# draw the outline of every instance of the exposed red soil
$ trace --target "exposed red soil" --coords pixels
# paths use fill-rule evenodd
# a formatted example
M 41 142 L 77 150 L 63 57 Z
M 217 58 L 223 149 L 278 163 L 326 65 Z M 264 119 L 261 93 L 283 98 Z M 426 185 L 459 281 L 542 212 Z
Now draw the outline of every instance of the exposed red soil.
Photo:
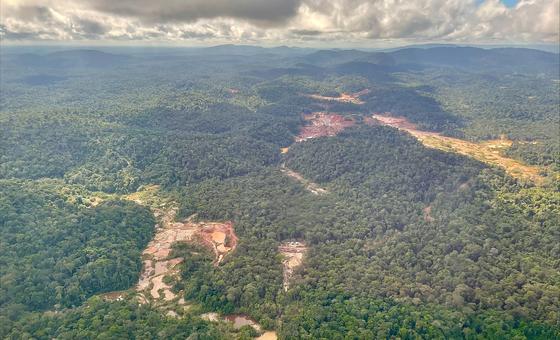
M 232 222 L 228 221 L 223 223 L 214 222 L 208 223 L 204 223 L 197 233 L 204 244 L 215 252 L 216 259 L 214 264 L 217 266 L 222 261 L 225 256 L 236 248 L 238 240 L 237 236 L 235 235 Z
M 165 211 L 154 209 L 154 213 L 158 218 L 160 222 L 156 227 L 156 233 L 143 252 L 143 268 L 136 289 L 140 294 L 141 300 L 146 302 L 150 299 L 169 301 L 176 300 L 177 296 L 172 290 L 172 285 L 164 282 L 164 277 L 178 278 L 179 270 L 176 266 L 185 260 L 181 257 L 170 258 L 173 246 L 176 242 L 191 242 L 198 241 L 212 249 L 216 256 L 215 265 L 219 264 L 225 255 L 234 250 L 237 244 L 237 237 L 234 232 L 232 222 L 193 222 L 194 216 L 182 222 L 175 222 L 176 208 Z
M 295 139 L 296 142 L 301 142 L 310 139 L 325 136 L 335 136 L 346 128 L 353 126 L 356 123 L 353 117 L 338 115 L 340 114 L 331 114 L 323 112 L 316 112 L 309 114 L 304 114 L 303 117 L 306 123 L 301 129 L 299 134 Z

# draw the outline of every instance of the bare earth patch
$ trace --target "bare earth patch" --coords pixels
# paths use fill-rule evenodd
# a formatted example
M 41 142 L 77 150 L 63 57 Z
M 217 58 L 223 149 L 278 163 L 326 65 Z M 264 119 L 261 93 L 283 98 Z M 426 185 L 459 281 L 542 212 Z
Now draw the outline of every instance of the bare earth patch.
M 365 103 L 360 98 L 360 96 L 364 95 L 370 92 L 369 88 L 355 93 L 342 93 L 339 97 L 321 96 L 323 95 L 313 94 L 307 96 L 311 98 L 317 100 L 328 101 L 333 101 L 345 103 L 351 103 L 360 105 Z
M 344 116 L 337 114 L 331 114 L 323 112 L 315 112 L 310 114 L 303 114 L 303 118 L 306 123 L 300 130 L 300 134 L 295 138 L 295 142 L 302 142 L 314 138 L 325 136 L 335 136 L 346 128 L 350 127 L 356 124 L 355 118 L 348 116 Z M 312 181 L 307 180 L 300 174 L 290 169 L 286 168 L 285 164 L 281 164 L 281 171 L 285 174 L 303 184 L 306 189 L 316 195 L 320 195 L 328 193 L 328 191 Z M 285 154 L 289 152 L 289 147 L 281 148 L 281 153 Z
M 160 222 L 156 227 L 156 234 L 143 252 L 143 269 L 137 287 L 137 291 L 142 294 L 148 293 L 145 297 L 156 300 L 162 299 L 169 302 L 174 300 L 178 297 L 172 290 L 172 285 L 166 282 L 166 277 L 172 281 L 177 279 L 180 271 L 177 267 L 184 259 L 180 257 L 170 258 L 173 245 L 178 242 L 192 242 L 199 241 L 214 251 L 216 258 L 214 264 L 218 265 L 228 253 L 234 250 L 237 244 L 237 237 L 234 232 L 232 222 L 193 222 L 192 217 L 182 222 L 175 222 L 176 208 L 164 212 L 158 209 L 154 209 L 154 214 L 160 217 Z
M 257 332 L 261 332 L 262 330 L 261 326 L 254 320 L 245 315 L 239 314 L 231 314 L 233 315 L 228 315 L 224 317 L 225 320 L 231 322 L 233 325 L 235 329 L 239 329 L 244 326 L 250 326 L 254 328 Z
M 209 312 L 201 315 L 201 317 L 202 319 L 207 321 L 218 322 L 220 319 L 220 317 L 218 313 L 213 312 Z
M 287 168 L 284 163 L 281 166 L 281 172 L 295 179 L 303 185 L 307 190 L 316 195 L 321 195 L 326 194 L 329 192 L 327 190 L 321 187 L 316 183 L 310 181 L 306 179 L 300 174 L 292 170 Z
M 100 295 L 101 298 L 107 301 L 122 301 L 126 297 L 127 293 L 126 291 L 115 291 L 113 292 L 105 293 Z
M 139 304 L 154 303 L 169 317 L 178 318 L 182 313 L 190 308 L 182 296 L 181 292 L 175 293 L 172 289 L 173 283 L 179 279 L 180 270 L 177 266 L 185 260 L 181 257 L 172 257 L 173 246 L 178 242 L 197 242 L 212 250 L 215 255 L 214 265 L 218 266 L 226 256 L 236 249 L 238 241 L 232 222 L 196 221 L 196 214 L 183 221 L 176 221 L 177 203 L 159 196 L 159 186 L 153 185 L 144 187 L 137 192 L 123 197 L 136 203 L 150 207 L 158 222 L 155 234 L 142 253 L 143 267 L 136 289 Z M 223 316 L 213 312 L 200 315 L 203 320 L 218 322 L 223 321 L 232 323 L 235 330 L 247 325 L 252 327 L 259 333 L 263 332 L 262 328 L 256 321 L 245 315 L 239 314 Z M 107 301 L 121 301 L 128 292 L 112 292 L 101 295 Z M 266 331 L 256 339 L 273 340 L 278 339 L 275 331 Z
M 142 253 L 143 267 L 136 289 L 138 293 L 140 302 L 145 303 L 152 301 L 157 301 L 163 303 L 176 301 L 180 305 L 186 304 L 172 289 L 172 285 L 179 277 L 180 272 L 178 265 L 185 260 L 181 257 L 171 257 L 173 246 L 179 242 L 199 242 L 212 250 L 215 254 L 215 265 L 219 265 L 225 256 L 233 251 L 237 245 L 237 237 L 234 232 L 233 223 L 229 221 L 223 222 L 195 221 L 196 214 L 183 221 L 176 221 L 177 206 L 175 202 L 164 199 L 158 195 L 159 186 L 146 186 L 137 192 L 123 197 L 149 207 L 158 221 L 155 234 Z
M 199 226 L 197 236 L 198 234 L 204 244 L 214 251 L 216 258 L 214 264 L 219 265 L 225 256 L 236 248 L 238 239 L 233 230 L 233 223 L 228 221 L 223 223 L 219 222 L 207 222 L 199 223 L 198 226 Z
M 245 326 L 251 326 L 256 332 L 260 333 L 263 331 L 261 325 L 254 320 L 248 316 L 243 314 L 233 314 L 222 316 L 221 317 L 218 313 L 212 312 L 201 314 L 201 318 L 208 321 L 217 322 L 224 321 L 232 324 L 234 329 L 239 329 Z M 276 332 L 272 331 L 266 331 L 254 339 L 267 340 L 276 340 L 277 336 Z
M 389 126 L 406 131 L 422 142 L 425 146 L 438 149 L 445 151 L 454 152 L 471 157 L 483 162 L 501 167 L 505 169 L 507 173 L 513 177 L 525 180 L 529 180 L 537 184 L 543 184 L 544 178 L 539 173 L 539 167 L 527 165 L 519 161 L 506 157 L 501 154 L 501 150 L 510 146 L 512 142 L 505 139 L 493 140 L 477 143 L 441 135 L 441 133 L 418 130 L 415 124 L 409 122 L 406 118 L 393 116 L 387 113 L 383 114 L 375 114 L 371 117 L 380 124 Z
M 272 331 L 266 331 L 260 336 L 255 339 L 258 340 L 277 340 L 278 338 L 276 332 Z
M 289 241 L 281 244 L 278 249 L 279 253 L 283 255 L 283 288 L 286 292 L 289 288 L 290 281 L 293 275 L 294 270 L 302 264 L 304 256 L 307 250 L 307 246 L 303 242 L 295 241 Z
M 429 222 L 431 222 L 435 221 L 435 220 L 431 214 L 432 207 L 430 206 L 428 206 L 423 209 L 423 213 L 424 221 Z
M 295 139 L 296 142 L 301 142 L 310 139 L 325 136 L 334 136 L 341 132 L 345 129 L 354 125 L 355 125 L 355 121 L 353 117 L 336 114 L 331 114 L 324 112 L 315 112 L 310 114 L 304 114 L 303 117 L 306 123 L 300 130 L 300 134 Z
M 234 95 L 232 94 L 237 94 L 241 91 L 239 89 L 233 88 L 228 88 L 227 91 L 228 93 Z
M 177 242 L 184 242 L 191 241 L 197 230 L 197 227 L 188 222 L 174 222 L 177 209 L 173 208 L 166 211 L 158 209 L 154 209 L 154 215 L 159 218 L 160 223 L 156 224 L 156 233 L 154 237 L 148 244 L 142 254 L 143 258 L 143 268 L 136 289 L 146 300 L 157 300 L 162 299 L 169 302 L 173 300 L 178 296 L 171 290 L 172 286 L 165 282 L 164 278 L 168 277 L 176 279 L 179 274 L 178 264 L 182 262 L 184 258 L 169 258 L 173 245 Z

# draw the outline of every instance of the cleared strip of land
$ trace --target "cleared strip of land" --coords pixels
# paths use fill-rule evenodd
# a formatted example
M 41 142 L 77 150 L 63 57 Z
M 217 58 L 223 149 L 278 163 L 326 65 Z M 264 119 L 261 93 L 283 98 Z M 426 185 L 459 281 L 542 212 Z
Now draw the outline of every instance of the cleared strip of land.
M 345 103 L 351 103 L 360 105 L 365 103 L 360 98 L 360 96 L 370 93 L 370 89 L 365 89 L 355 93 L 342 93 L 337 97 L 318 95 L 320 94 L 311 94 L 307 97 L 314 99 L 324 101 L 331 101 Z
M 388 114 L 374 114 L 373 118 L 381 124 L 397 128 L 404 131 L 408 132 L 422 142 L 425 146 L 438 149 L 445 151 L 454 152 L 471 157 L 483 162 L 501 167 L 505 169 L 507 173 L 516 178 L 531 181 L 538 185 L 544 183 L 544 178 L 539 174 L 540 170 L 539 167 L 527 165 L 517 160 L 506 157 L 501 154 L 502 150 L 510 146 L 512 142 L 504 139 L 496 140 L 491 140 L 477 143 L 455 138 L 444 136 L 439 133 L 418 130 L 415 125 L 406 120 L 405 118 L 392 116 Z
M 288 176 L 293 178 L 302 184 L 307 190 L 316 195 L 328 194 L 327 190 L 321 187 L 316 183 L 310 181 L 306 179 L 300 174 L 286 167 L 284 163 L 283 165 L 282 163 L 280 171 Z

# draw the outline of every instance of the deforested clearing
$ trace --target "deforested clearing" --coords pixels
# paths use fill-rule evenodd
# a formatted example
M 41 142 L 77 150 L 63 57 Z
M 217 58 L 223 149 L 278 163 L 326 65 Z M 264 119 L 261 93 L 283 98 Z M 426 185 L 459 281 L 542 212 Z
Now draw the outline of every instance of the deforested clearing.
M 296 142 L 301 142 L 309 139 L 326 136 L 335 136 L 347 128 L 352 126 L 356 123 L 354 118 L 350 116 L 345 116 L 337 114 L 332 114 L 325 112 L 316 112 L 309 114 L 303 114 L 303 120 L 305 121 L 305 125 L 301 127 L 299 135 L 295 139 Z
M 507 173 L 513 177 L 534 182 L 536 184 L 542 184 L 544 178 L 539 174 L 540 170 L 538 167 L 524 164 L 517 160 L 503 156 L 501 150 L 511 146 L 511 141 L 505 139 L 491 140 L 476 143 L 456 138 L 445 136 L 437 132 L 419 130 L 416 125 L 412 123 L 403 117 L 394 116 L 389 113 L 376 113 L 371 116 L 380 124 L 390 126 L 408 132 L 422 142 L 425 146 L 451 152 L 455 152 L 478 160 L 493 165 L 498 166 L 505 169 Z
M 234 232 L 233 223 L 229 221 L 225 222 L 203 222 L 198 224 L 197 234 L 205 245 L 209 247 L 214 253 L 216 258 L 214 263 L 216 266 L 220 264 L 225 256 L 236 248 L 238 239 Z
M 173 245 L 178 242 L 186 242 L 191 240 L 196 231 L 196 227 L 189 223 L 175 222 L 176 208 L 172 208 L 166 211 L 155 210 L 154 215 L 159 216 L 159 222 L 156 226 L 156 233 L 142 254 L 143 260 L 143 268 L 136 289 L 145 300 L 157 300 L 162 299 L 166 301 L 170 301 L 176 298 L 176 294 L 172 292 L 171 285 L 163 281 L 165 276 L 175 279 L 179 276 L 179 269 L 175 267 L 184 260 L 181 258 L 170 258 Z
M 171 257 L 173 245 L 179 242 L 200 242 L 212 250 L 215 255 L 214 265 L 219 265 L 225 256 L 236 248 L 237 242 L 237 237 L 234 232 L 232 222 L 195 222 L 190 219 L 180 222 L 174 222 L 175 208 L 161 214 L 161 225 L 156 225 L 156 234 L 143 253 L 143 269 L 137 287 L 139 293 L 149 292 L 148 297 L 156 300 L 162 298 L 166 301 L 174 300 L 177 296 L 171 289 L 171 285 L 165 282 L 164 277 L 169 277 L 176 280 L 180 272 L 176 266 L 184 260 L 180 257 Z
M 304 242 L 298 241 L 289 241 L 281 244 L 278 248 L 279 253 L 283 256 L 283 287 L 284 291 L 288 291 L 290 284 L 290 280 L 292 279 L 294 271 L 296 268 L 302 265 L 305 254 L 308 249 Z
M 369 88 L 355 93 L 341 93 L 338 97 L 326 96 L 315 94 L 308 95 L 310 98 L 318 100 L 327 101 L 333 101 L 345 103 L 351 103 L 360 105 L 365 103 L 360 98 L 360 96 L 364 95 L 370 92 Z

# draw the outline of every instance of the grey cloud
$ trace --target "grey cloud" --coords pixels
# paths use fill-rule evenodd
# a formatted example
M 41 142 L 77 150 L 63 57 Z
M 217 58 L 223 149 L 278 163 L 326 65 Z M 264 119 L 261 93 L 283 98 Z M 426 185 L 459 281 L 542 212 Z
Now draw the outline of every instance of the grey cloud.
M 387 36 L 408 37 L 420 35 L 431 28 L 437 25 L 428 17 L 420 13 L 412 12 L 402 13 L 399 19 L 401 19 L 393 23 L 393 25 L 382 34 Z
M 13 15 L 16 16 L 22 20 L 29 21 L 48 21 L 52 19 L 52 14 L 50 8 L 43 6 L 40 5 L 36 6 L 20 6 L 15 8 Z
M 100 35 L 104 34 L 107 30 L 107 28 L 101 23 L 92 20 L 76 17 L 73 21 L 76 26 L 79 30 L 85 34 L 92 35 Z
M 242 43 L 254 42 L 277 43 L 309 41 L 356 42 L 382 39 L 416 41 L 481 42 L 559 42 L 559 14 L 560 0 L 519 0 L 519 4 L 513 8 L 506 8 L 500 0 L 430 0 L 414 1 L 392 0 L 148 0 L 1 0 L 3 5 L 0 23 L 4 27 L 0 32 L 3 40 L 45 40 L 100 39 L 180 41 L 190 39 Z
M 181 35 L 182 38 L 189 39 L 205 39 L 212 38 L 216 36 L 214 33 L 209 32 L 189 31 L 183 31 Z
M 13 31 L 9 29 L 4 25 L 0 25 L 0 40 L 24 41 L 35 40 L 53 40 L 54 38 L 48 31 L 40 30 L 31 30 Z
M 192 22 L 202 18 L 209 18 L 228 17 L 248 20 L 258 25 L 263 25 L 267 26 L 280 24 L 296 15 L 301 2 L 301 0 L 191 0 L 184 1 L 174 0 L 156 1 L 152 0 L 89 0 L 92 7 L 100 11 L 125 16 L 138 18 L 147 22 Z
M 319 30 L 315 30 L 297 29 L 293 29 L 292 28 L 291 33 L 297 36 L 317 36 L 323 34 L 323 32 Z

